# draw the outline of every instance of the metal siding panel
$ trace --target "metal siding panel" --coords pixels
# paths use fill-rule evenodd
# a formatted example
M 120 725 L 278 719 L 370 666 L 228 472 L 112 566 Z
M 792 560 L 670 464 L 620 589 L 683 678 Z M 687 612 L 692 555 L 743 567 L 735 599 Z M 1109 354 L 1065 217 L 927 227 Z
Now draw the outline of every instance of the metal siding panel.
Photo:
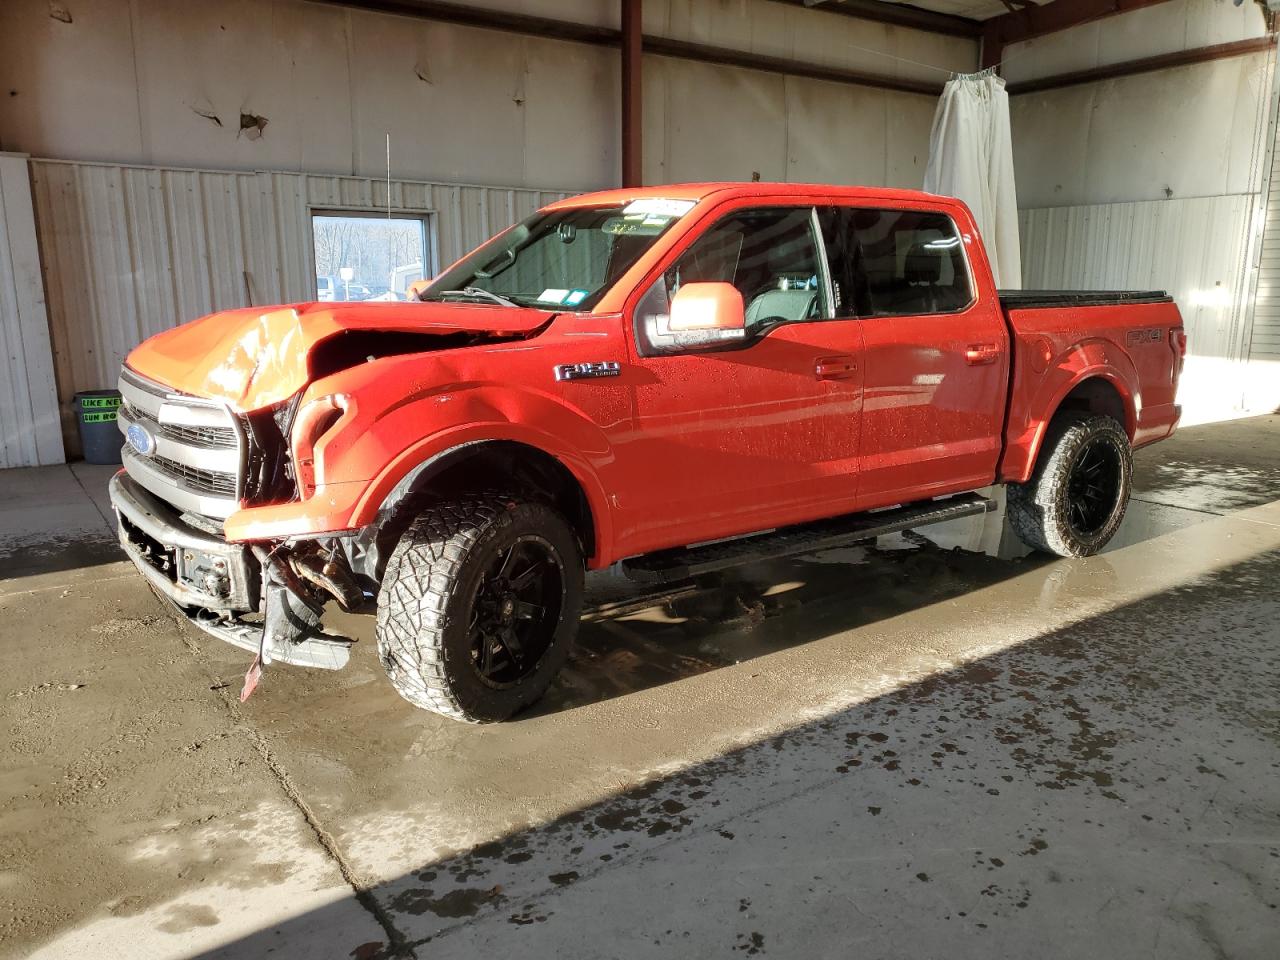
M 26 156 L 0 156 L 0 467 L 34 466 L 64 462 L 48 322 L 42 280 L 29 167 Z
M 130 246 L 133 252 L 133 289 L 136 311 L 129 329 L 129 339 L 141 340 L 171 326 L 178 311 L 173 272 L 172 248 L 166 241 L 168 229 L 168 212 L 161 174 L 154 170 L 129 169 L 124 171 L 125 206 L 130 212 Z
M 75 391 L 113 385 L 122 359 L 140 340 L 184 321 L 249 302 L 244 273 L 250 273 L 255 303 L 307 301 L 315 295 L 310 213 L 312 209 L 386 209 L 387 185 L 382 179 L 266 172 L 245 173 L 35 160 L 31 161 L 41 253 L 45 270 L 59 396 L 65 403 Z M 492 235 L 547 203 L 571 195 L 565 192 L 393 180 L 390 189 L 392 210 L 430 214 L 430 257 L 439 268 L 448 265 Z M 64 421 L 64 437 L 75 446 L 74 424 Z
M 1248 356 L 1251 359 L 1270 361 L 1280 358 L 1280 149 L 1273 149 L 1270 189 L 1266 199 L 1263 232 L 1260 247 Z
M 1242 318 L 1236 286 L 1244 270 L 1244 237 L 1250 198 L 1247 194 L 1230 196 L 1021 210 L 1024 287 L 1082 289 L 1162 288 L 1168 290 L 1178 303 L 1188 330 L 1192 356 L 1232 357 L 1234 337 Z

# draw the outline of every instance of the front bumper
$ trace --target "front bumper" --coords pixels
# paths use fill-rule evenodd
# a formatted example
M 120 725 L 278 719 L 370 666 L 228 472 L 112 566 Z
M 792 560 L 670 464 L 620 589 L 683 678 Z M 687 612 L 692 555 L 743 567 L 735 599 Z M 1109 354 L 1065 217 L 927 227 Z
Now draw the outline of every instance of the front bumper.
M 288 588 L 269 575 L 264 583 L 262 564 L 246 545 L 230 543 L 186 524 L 178 512 L 120 471 L 109 482 L 110 501 L 117 515 L 120 545 L 152 587 L 194 626 L 228 643 L 262 656 L 264 664 L 275 661 L 323 669 L 340 669 L 348 662 L 350 639 L 300 627 L 292 612 Z M 261 620 L 244 619 L 261 612 Z

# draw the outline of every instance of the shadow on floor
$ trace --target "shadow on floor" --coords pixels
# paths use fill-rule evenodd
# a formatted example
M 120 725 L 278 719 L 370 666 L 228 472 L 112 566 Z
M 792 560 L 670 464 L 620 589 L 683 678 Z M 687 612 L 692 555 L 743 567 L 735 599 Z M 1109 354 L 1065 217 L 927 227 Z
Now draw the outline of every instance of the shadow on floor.
M 363 894 L 392 930 L 389 943 L 335 944 L 334 957 L 527 955 L 597 957 L 782 955 L 940 956 L 1036 955 L 1069 946 L 1071 956 L 1129 957 L 1139 938 L 1161 956 L 1272 957 L 1280 896 L 1280 836 L 1274 814 L 1280 729 L 1275 580 L 1280 554 L 1272 553 L 917 682 L 530 829 L 423 866 Z M 206 955 L 211 958 L 263 956 L 322 919 L 306 914 Z
M 1010 562 L 956 549 L 944 550 L 920 534 L 910 533 L 795 558 L 754 564 L 691 584 L 673 585 L 670 599 L 659 597 L 650 609 L 622 618 L 603 618 L 582 624 L 571 662 L 560 673 L 547 695 L 521 716 L 536 717 L 622 696 L 769 654 L 951 600 L 1018 575 L 1050 561 L 1039 555 Z

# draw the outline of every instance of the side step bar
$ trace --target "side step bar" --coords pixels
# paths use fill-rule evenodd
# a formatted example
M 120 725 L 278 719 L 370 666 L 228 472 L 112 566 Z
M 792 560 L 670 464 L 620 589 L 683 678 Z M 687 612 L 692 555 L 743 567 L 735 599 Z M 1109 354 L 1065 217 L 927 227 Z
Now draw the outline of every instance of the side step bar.
M 627 578 L 642 584 L 684 579 L 720 571 L 749 562 L 793 556 L 836 547 L 929 524 L 986 513 L 996 509 L 995 502 L 976 494 L 963 494 L 943 499 L 925 501 L 872 512 L 853 514 L 699 546 L 662 551 L 621 561 L 620 569 Z

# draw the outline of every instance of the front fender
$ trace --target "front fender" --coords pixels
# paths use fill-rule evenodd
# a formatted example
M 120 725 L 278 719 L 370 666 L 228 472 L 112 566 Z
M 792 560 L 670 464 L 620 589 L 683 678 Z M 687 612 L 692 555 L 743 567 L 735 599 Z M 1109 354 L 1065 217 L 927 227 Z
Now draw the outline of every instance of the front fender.
M 1136 430 L 1141 403 L 1139 376 L 1131 360 L 1120 347 L 1106 339 L 1099 338 L 1082 342 L 1063 352 L 1049 363 L 1043 373 L 1037 374 L 1034 351 L 1042 349 L 1041 343 L 1017 343 L 1004 452 L 999 469 L 999 478 L 1006 482 L 1026 482 L 1034 469 L 1049 424 L 1069 394 L 1081 384 L 1091 379 L 1102 379 L 1115 388 L 1124 406 L 1126 431 L 1132 440 Z
M 553 394 L 509 383 L 453 383 L 436 386 L 396 386 L 396 378 L 384 378 L 379 387 L 388 394 L 385 404 L 371 384 L 352 385 L 335 377 L 312 386 L 306 397 L 347 390 L 354 402 L 336 428 L 315 447 L 317 489 L 304 501 L 243 509 L 226 520 L 225 531 L 229 540 L 259 540 L 357 529 L 373 522 L 394 488 L 415 470 L 460 446 L 485 441 L 513 441 L 538 449 L 562 463 L 581 485 L 592 513 L 597 538 L 596 553 L 601 556 L 612 541 L 611 514 L 601 472 L 607 473 L 615 459 L 604 432 Z
M 526 403 L 523 411 L 531 415 L 528 420 L 507 419 L 501 410 L 486 404 L 483 397 L 468 397 L 469 420 L 432 433 L 403 448 L 367 486 L 354 507 L 350 522 L 353 527 L 364 526 L 374 521 L 394 490 L 419 470 L 462 447 L 481 442 L 508 441 L 522 444 L 552 456 L 568 470 L 583 489 L 591 512 L 596 533 L 595 553 L 601 556 L 612 539 L 611 510 L 600 471 L 607 470 L 613 459 L 611 448 L 600 429 L 558 402 Z M 504 387 L 504 393 L 509 396 L 510 388 Z

